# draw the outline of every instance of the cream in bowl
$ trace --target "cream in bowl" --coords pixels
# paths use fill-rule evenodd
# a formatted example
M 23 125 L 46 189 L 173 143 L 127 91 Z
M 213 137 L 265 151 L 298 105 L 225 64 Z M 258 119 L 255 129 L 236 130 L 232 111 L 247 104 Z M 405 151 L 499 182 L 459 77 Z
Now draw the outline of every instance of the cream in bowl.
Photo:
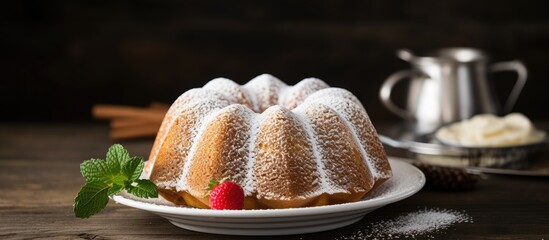
M 531 144 L 540 142 L 545 139 L 545 132 L 537 129 L 527 117 L 520 113 L 511 113 L 502 117 L 490 114 L 480 114 L 473 117 L 441 128 L 435 132 L 435 138 L 445 144 L 456 145 L 470 147 L 504 147 Z

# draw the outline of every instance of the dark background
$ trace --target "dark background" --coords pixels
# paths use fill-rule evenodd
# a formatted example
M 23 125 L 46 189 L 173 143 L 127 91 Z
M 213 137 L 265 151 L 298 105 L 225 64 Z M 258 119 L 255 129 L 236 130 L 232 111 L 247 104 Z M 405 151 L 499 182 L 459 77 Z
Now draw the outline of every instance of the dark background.
M 222 1 L 216 2 L 193 1 L 1 1 L 0 6 L 0 72 L 1 122 L 57 122 L 94 121 L 89 110 L 94 103 L 122 104 L 144 106 L 153 101 L 170 103 L 186 90 L 201 86 L 214 77 L 226 77 L 242 84 L 262 73 L 269 73 L 292 85 L 305 77 L 318 77 L 333 86 L 349 89 L 362 100 L 373 121 L 398 119 L 381 105 L 377 95 L 382 82 L 389 74 L 410 66 L 395 56 L 395 51 L 403 46 L 419 52 L 441 47 L 464 46 L 481 48 L 490 54 L 493 61 L 522 60 L 529 69 L 529 79 L 514 109 L 534 119 L 548 119 L 549 87 L 549 11 L 543 1 L 514 0 L 508 1 L 451 0 L 405 1 L 390 0 L 382 1 Z M 505 99 L 515 76 L 511 74 L 498 74 L 497 88 L 500 98 Z M 396 100 L 402 99 L 402 91 L 397 91 Z

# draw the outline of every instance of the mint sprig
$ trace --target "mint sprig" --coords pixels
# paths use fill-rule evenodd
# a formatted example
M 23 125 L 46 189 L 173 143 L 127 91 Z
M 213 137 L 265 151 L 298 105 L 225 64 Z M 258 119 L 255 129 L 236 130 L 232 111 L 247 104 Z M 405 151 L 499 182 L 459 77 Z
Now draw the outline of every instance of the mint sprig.
M 77 195 L 74 202 L 74 212 L 76 217 L 87 218 L 99 212 L 106 207 L 108 201 L 108 197 L 116 194 L 123 190 L 138 197 L 145 198 L 154 198 L 158 197 L 158 193 L 156 185 L 152 182 L 146 179 L 139 179 L 144 167 L 144 161 L 142 157 L 131 157 L 126 149 L 121 144 L 114 144 L 108 150 L 105 160 L 101 159 L 92 159 L 84 161 L 80 166 L 80 171 L 86 182 Z

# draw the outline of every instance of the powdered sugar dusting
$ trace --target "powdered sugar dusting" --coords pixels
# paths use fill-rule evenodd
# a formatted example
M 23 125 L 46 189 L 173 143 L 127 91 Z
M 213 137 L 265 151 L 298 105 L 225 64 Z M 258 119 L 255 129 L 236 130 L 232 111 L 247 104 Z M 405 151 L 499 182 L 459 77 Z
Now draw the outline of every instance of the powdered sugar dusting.
M 237 103 L 245 105 L 249 108 L 253 108 L 254 106 L 248 95 L 247 91 L 244 91 L 238 84 L 231 80 L 226 78 L 215 78 L 207 83 L 203 88 L 206 89 L 210 89 L 216 91 L 224 96 L 228 99 L 233 103 Z
M 330 86 L 321 80 L 316 78 L 306 78 L 301 81 L 286 91 L 280 94 L 280 98 L 279 99 L 278 104 L 283 106 L 291 110 L 295 108 L 303 102 L 307 97 L 316 92 L 322 89 L 328 88 Z
M 150 154 L 149 159 L 149 163 L 147 166 L 147 171 L 151 173 L 158 154 L 160 149 L 160 147 L 163 143 L 168 133 L 167 131 L 171 128 L 177 116 L 181 113 L 184 108 L 188 108 L 190 104 L 196 101 L 201 101 L 205 100 L 210 99 L 217 102 L 228 105 L 230 102 L 222 95 L 216 92 L 216 91 L 199 88 L 195 88 L 187 91 L 178 97 L 174 103 L 170 107 L 164 118 L 155 140 L 155 142 Z
M 371 144 L 379 142 L 379 140 L 375 141 L 377 136 L 366 112 L 357 98 L 347 90 L 339 88 L 328 88 L 316 92 L 306 99 L 304 103 L 322 103 L 331 108 L 343 118 L 345 123 L 352 132 L 355 139 L 360 146 L 363 156 L 365 156 L 366 163 L 369 167 L 375 180 L 390 178 L 391 174 L 390 170 L 384 170 L 388 164 L 386 160 L 386 156 L 384 152 L 374 152 L 377 151 L 383 151 L 382 146 L 376 146 L 372 148 Z
M 257 146 L 256 147 L 257 137 L 259 130 L 260 123 L 264 115 L 262 114 L 252 114 L 250 118 L 250 124 L 251 126 L 249 132 L 250 136 L 248 146 L 248 159 L 247 163 L 245 167 L 246 171 L 246 174 L 244 182 L 243 189 L 246 194 L 255 192 L 254 171 L 254 167 L 256 160 L 256 155 L 254 150 Z
M 311 141 L 314 158 L 317 166 L 317 171 L 320 177 L 320 188 L 315 192 L 310 193 L 317 196 L 325 192 L 329 194 L 334 194 L 334 189 L 333 184 L 330 183 L 326 173 L 326 168 L 323 161 L 321 154 L 321 149 L 319 149 L 318 138 L 317 140 L 316 135 L 307 117 L 302 113 L 295 111 L 296 116 L 303 124 L 305 130 L 308 137 Z
M 228 152 L 238 152 L 239 159 L 244 159 L 245 166 L 239 166 L 243 173 L 238 175 L 247 196 L 253 195 L 266 199 L 289 199 L 293 196 L 299 199 L 313 198 L 323 194 L 367 192 L 373 184 L 357 183 L 355 179 L 384 179 L 390 177 L 390 168 L 386 162 L 389 173 L 380 171 L 377 162 L 384 161 L 377 155 L 372 155 L 371 151 L 383 151 L 382 146 L 369 146 L 375 134 L 365 110 L 359 100 L 351 92 L 337 88 L 330 88 L 324 81 L 314 78 L 308 78 L 291 87 L 270 74 L 261 74 L 243 86 L 225 78 L 216 78 L 206 84 L 203 88 L 189 90 L 176 100 L 168 112 L 157 137 L 152 151 L 150 160 L 153 164 L 167 132 L 182 113 L 189 119 L 182 123 L 191 133 L 180 139 L 172 151 L 185 153 L 180 168 L 182 172 L 173 182 L 161 182 L 161 186 L 173 186 L 178 191 L 188 191 L 188 176 L 191 162 L 197 150 L 197 145 L 210 122 L 221 113 L 246 115 L 234 121 L 243 121 L 242 124 L 234 123 L 233 127 L 246 126 L 238 129 L 249 132 L 249 137 L 240 137 L 237 145 Z M 341 168 L 347 168 L 348 161 L 361 160 L 371 171 L 360 170 L 346 172 L 349 176 L 341 176 L 335 173 Z M 268 183 L 269 187 L 262 189 L 290 188 L 287 193 L 262 192 L 258 191 L 258 168 L 260 173 L 272 179 L 260 180 Z M 314 108 L 319 114 L 330 113 L 329 115 L 315 118 L 314 126 L 308 111 Z M 235 106 L 250 108 L 255 112 L 229 111 L 228 109 Z M 255 163 L 269 159 L 271 165 L 258 167 Z M 331 124 L 337 124 L 339 130 L 322 127 Z M 273 181 L 284 181 L 277 187 L 271 187 Z M 270 129 L 267 135 L 259 136 L 264 129 Z M 324 132 L 321 140 L 316 131 L 320 129 Z M 329 163 L 323 158 L 336 159 Z M 287 178 L 283 180 L 279 180 L 285 173 Z M 341 184 L 348 181 L 353 181 L 353 184 Z M 301 183 L 295 183 L 295 179 L 300 179 Z M 338 146 L 332 148 L 332 142 Z M 300 188 L 310 189 L 304 192 Z M 347 159 L 341 156 L 352 156 Z M 263 140 L 263 146 L 258 142 Z
M 186 177 L 188 174 L 191 162 L 187 159 L 191 159 L 194 154 L 196 150 L 197 146 L 196 142 L 200 139 L 201 135 L 204 131 L 203 130 L 207 125 L 226 105 L 225 105 L 218 101 L 214 101 L 211 99 L 207 99 L 207 100 L 195 103 L 200 107 L 195 110 L 198 112 L 197 123 L 191 129 L 191 138 L 186 140 L 193 143 L 187 146 L 191 146 L 188 155 L 187 153 L 185 164 L 184 164 L 181 176 L 176 180 L 176 191 L 182 191 L 187 190 Z
M 277 78 L 271 75 L 267 74 L 263 74 L 256 77 L 244 85 L 243 88 L 247 90 L 251 94 L 251 98 L 254 99 L 255 111 L 261 113 L 271 106 L 275 105 L 278 101 L 280 93 L 284 91 L 288 86 Z
M 265 117 L 261 123 L 256 142 L 257 146 L 254 150 L 256 153 L 256 162 L 254 169 L 256 176 L 255 180 L 257 193 L 257 197 L 261 199 L 272 200 L 290 200 L 305 199 L 309 197 L 320 187 L 319 176 L 317 171 L 311 142 L 302 124 L 294 113 L 283 107 L 277 105 L 269 107 L 264 113 Z
M 371 224 L 364 228 L 353 233 L 349 236 L 343 236 L 337 239 L 342 240 L 354 239 L 352 240 L 365 239 L 397 239 L 422 237 L 425 238 L 435 238 L 434 234 L 440 234 L 454 224 L 463 223 L 472 223 L 473 219 L 464 212 L 453 210 L 433 208 L 434 209 L 429 209 L 425 208 L 425 209 L 405 214 L 392 219 Z
M 321 154 L 322 169 L 328 177 L 326 193 L 344 193 L 349 194 L 353 192 L 359 195 L 368 192 L 374 184 L 374 181 L 370 170 L 364 160 L 364 156 L 360 151 L 359 143 L 353 136 L 353 134 L 343 118 L 335 111 L 329 107 L 321 103 L 315 102 L 306 102 L 294 110 L 297 112 L 303 112 L 310 123 Z M 346 169 L 342 173 L 341 169 Z

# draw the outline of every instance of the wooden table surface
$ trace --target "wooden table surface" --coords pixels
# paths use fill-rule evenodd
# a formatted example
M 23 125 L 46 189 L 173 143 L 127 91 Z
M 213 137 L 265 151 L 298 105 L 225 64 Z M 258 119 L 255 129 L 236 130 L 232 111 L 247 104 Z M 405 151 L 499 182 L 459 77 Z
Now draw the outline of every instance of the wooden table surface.
M 240 239 L 244 237 L 207 234 L 190 231 L 176 227 L 163 218 L 147 212 L 111 202 L 107 206 L 102 212 L 87 219 L 75 218 L 72 209 L 73 199 L 84 182 L 79 172 L 79 164 L 84 160 L 94 157 L 103 157 L 108 147 L 113 143 L 108 138 L 108 127 L 104 124 L 12 124 L 2 123 L 0 129 L 0 239 L 177 239 Z M 454 224 L 442 231 L 419 236 L 416 238 L 455 239 L 549 239 L 549 178 L 500 175 L 487 175 L 479 183 L 476 190 L 465 192 L 441 192 L 424 190 L 402 201 L 388 205 L 369 214 L 359 222 L 339 229 L 317 233 L 279 237 L 263 237 L 263 239 L 340 239 L 353 236 L 360 231 L 365 231 L 368 225 L 381 221 L 385 221 L 421 209 L 444 209 L 460 211 L 469 215 L 474 222 Z M 153 139 L 120 141 L 134 155 L 148 156 Z M 546 148 L 538 161 L 549 161 Z M 257 239 L 257 237 L 250 237 L 246 239 Z

